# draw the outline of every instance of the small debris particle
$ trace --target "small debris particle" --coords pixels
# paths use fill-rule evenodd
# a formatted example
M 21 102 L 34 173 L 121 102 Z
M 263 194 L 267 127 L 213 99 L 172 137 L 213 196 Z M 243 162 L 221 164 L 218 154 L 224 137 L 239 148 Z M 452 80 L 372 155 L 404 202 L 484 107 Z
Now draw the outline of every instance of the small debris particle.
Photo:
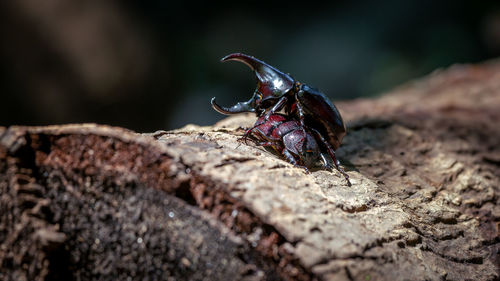
M 236 217 L 238 215 L 238 211 L 237 210 L 233 210 L 231 213 L 232 218 L 233 217 Z
M 181 263 L 186 267 L 190 267 L 191 263 L 187 258 L 183 257 L 181 260 Z

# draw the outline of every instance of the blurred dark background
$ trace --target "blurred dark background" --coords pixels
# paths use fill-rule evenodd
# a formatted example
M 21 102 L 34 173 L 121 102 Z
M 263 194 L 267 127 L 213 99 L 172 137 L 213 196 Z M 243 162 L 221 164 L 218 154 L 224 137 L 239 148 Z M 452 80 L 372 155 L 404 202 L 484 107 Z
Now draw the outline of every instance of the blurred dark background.
M 243 52 L 255 56 L 292 75 L 299 80 L 320 89 L 335 100 L 377 95 L 401 83 L 454 63 L 477 62 L 500 56 L 500 1 L 342 1 L 325 4 L 260 1 L 245 4 L 240 1 L 218 2 L 159 1 L 43 0 L 1 1 L 0 8 L 0 125 L 40 125 L 82 122 L 94 122 L 126 127 L 142 132 L 176 128 L 189 123 L 208 125 L 224 117 L 211 109 L 209 99 L 215 95 L 221 105 L 230 105 L 250 97 L 255 87 L 255 77 L 245 65 L 233 62 L 219 63 L 220 58 L 232 52 Z

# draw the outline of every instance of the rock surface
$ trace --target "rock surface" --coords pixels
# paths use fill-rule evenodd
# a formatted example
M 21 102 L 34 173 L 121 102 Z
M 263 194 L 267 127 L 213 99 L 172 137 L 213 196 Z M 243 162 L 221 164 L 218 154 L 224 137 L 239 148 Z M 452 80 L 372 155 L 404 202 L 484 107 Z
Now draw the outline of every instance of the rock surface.
M 214 280 L 242 279 L 256 280 L 499 280 L 500 166 L 500 61 L 479 65 L 457 65 L 401 87 L 378 98 L 336 103 L 348 125 L 348 133 L 337 153 L 352 181 L 350 188 L 338 171 L 315 170 L 309 175 L 259 146 L 245 144 L 238 140 L 256 118 L 250 115 L 233 116 L 210 127 L 190 125 L 177 130 L 140 135 L 123 129 L 88 124 L 45 127 L 12 127 L 0 129 L 0 279 L 12 280 L 105 279 L 131 279 Z

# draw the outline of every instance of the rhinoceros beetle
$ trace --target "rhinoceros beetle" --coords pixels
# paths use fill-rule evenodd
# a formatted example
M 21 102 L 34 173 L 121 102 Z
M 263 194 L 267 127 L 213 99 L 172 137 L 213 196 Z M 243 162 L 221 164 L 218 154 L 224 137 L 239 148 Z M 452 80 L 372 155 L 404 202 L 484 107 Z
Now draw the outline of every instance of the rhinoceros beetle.
M 255 140 L 258 145 L 270 147 L 276 152 L 284 156 L 289 162 L 295 166 L 304 168 L 309 173 L 308 167 L 313 167 L 321 157 L 324 167 L 330 166 L 322 153 L 314 137 L 297 120 L 291 119 L 285 115 L 281 114 L 270 114 L 266 122 L 264 115 L 260 116 L 253 127 L 246 132 L 243 139 L 246 142 L 248 136 Z
M 222 62 L 233 60 L 242 62 L 251 68 L 256 76 L 257 80 L 257 87 L 251 99 L 245 102 L 239 102 L 235 105 L 231 107 L 224 107 L 217 104 L 214 96 L 211 101 L 212 107 L 220 113 L 227 115 L 245 112 L 255 112 L 259 117 L 264 116 L 257 122 L 266 123 L 272 115 L 283 109 L 287 115 L 294 119 L 299 121 L 301 125 L 304 129 L 310 130 L 315 139 L 323 145 L 330 156 L 335 166 L 345 177 L 349 183 L 348 176 L 341 168 L 340 164 L 335 155 L 335 150 L 339 147 L 346 132 L 346 128 L 340 113 L 333 103 L 331 103 L 325 95 L 317 90 L 293 79 L 289 74 L 286 74 L 262 61 L 254 57 L 240 53 L 234 53 L 222 58 Z

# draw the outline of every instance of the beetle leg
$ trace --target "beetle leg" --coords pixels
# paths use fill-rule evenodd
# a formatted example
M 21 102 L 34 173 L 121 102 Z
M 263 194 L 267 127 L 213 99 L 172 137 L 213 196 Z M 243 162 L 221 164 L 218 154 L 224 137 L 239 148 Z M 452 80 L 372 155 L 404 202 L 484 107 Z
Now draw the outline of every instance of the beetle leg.
M 284 149 L 283 148 L 282 154 L 287 158 L 288 162 L 289 162 L 295 166 L 297 166 L 298 165 L 295 159 L 295 158 L 288 150 Z
M 248 145 L 247 143 L 247 139 L 250 134 L 254 129 L 260 125 L 262 124 L 258 124 L 256 125 L 255 125 L 251 128 L 247 130 L 242 138 L 245 144 Z
M 323 163 L 323 167 L 326 169 L 331 169 L 332 167 L 329 163 L 324 153 L 321 152 L 320 155 L 321 159 Z
M 305 166 L 299 165 L 296 160 L 294 156 L 286 149 L 283 149 L 282 154 L 285 156 L 289 163 L 290 163 L 295 167 L 303 168 L 306 172 L 308 174 L 310 173 L 309 169 Z
M 270 115 L 271 115 L 281 110 L 285 104 L 288 98 L 286 95 L 282 97 L 281 97 L 275 105 L 268 111 L 267 112 L 265 116 L 265 121 L 261 122 L 263 123 L 269 119 Z
M 276 143 L 271 141 L 266 141 L 268 142 L 262 142 L 258 143 L 258 145 L 263 146 L 270 146 L 274 148 Z
M 315 129 L 314 128 L 310 128 L 313 132 L 321 141 L 326 147 L 329 154 L 336 168 L 345 178 L 348 184 L 348 186 L 351 186 L 351 183 L 350 183 L 348 174 L 340 167 L 340 163 L 337 159 L 335 155 L 335 151 L 332 148 L 319 132 Z
M 263 124 L 258 124 L 252 127 L 253 128 L 248 129 L 242 138 L 239 139 L 242 140 L 247 144 L 247 139 L 252 132 L 259 126 Z M 257 130 L 257 133 L 259 137 L 268 141 L 269 142 L 276 142 L 276 140 L 268 136 L 264 133 L 259 130 Z M 259 143 L 255 141 L 253 141 L 256 143 Z
M 261 122 L 257 123 L 250 129 L 245 133 L 245 137 L 244 137 L 246 140 L 247 135 L 257 127 L 269 121 L 270 116 L 276 112 L 282 109 L 287 100 L 286 96 L 283 96 L 283 97 L 279 99 L 277 103 L 268 111 L 265 114 L 264 118 Z
M 305 126 L 304 119 L 304 111 L 302 105 L 298 102 L 296 102 L 296 106 L 298 111 L 299 120 L 303 128 Z

